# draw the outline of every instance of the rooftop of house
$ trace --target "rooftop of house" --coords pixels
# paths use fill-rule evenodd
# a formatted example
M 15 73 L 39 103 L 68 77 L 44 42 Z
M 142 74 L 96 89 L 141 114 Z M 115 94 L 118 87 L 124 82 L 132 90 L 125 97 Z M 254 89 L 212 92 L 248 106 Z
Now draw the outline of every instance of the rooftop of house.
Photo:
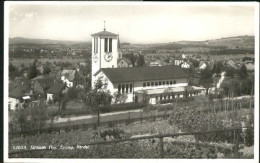
M 27 78 L 19 77 L 17 77 L 15 78 L 13 83 L 15 84 L 13 85 L 30 85 L 31 83 L 31 81 Z
M 46 92 L 48 93 L 55 94 L 59 94 L 64 88 L 64 84 L 62 83 L 56 83 L 50 87 Z
M 28 85 L 20 85 L 16 87 L 12 90 L 10 91 L 9 92 L 9 97 L 17 98 L 17 99 L 21 98 L 26 95 L 26 94 L 30 92 L 30 86 Z
M 182 69 L 180 67 L 171 65 L 172 66 L 155 66 L 157 67 L 149 66 L 140 67 L 126 68 L 123 69 L 119 68 L 103 68 L 94 74 L 95 75 L 102 71 L 109 79 L 112 83 L 132 82 L 142 81 L 157 80 L 176 79 L 184 78 L 188 78 L 188 74 Z
M 61 76 L 66 76 L 64 77 L 70 81 L 73 81 L 75 77 L 76 70 L 64 70 L 61 72 Z
M 118 62 L 118 63 L 123 60 L 127 63 L 129 64 L 133 64 L 132 63 L 128 58 L 123 57 L 119 59 Z
M 55 78 L 53 77 L 46 77 L 48 78 L 43 78 L 35 80 L 36 81 L 38 82 L 45 87 L 48 88 L 54 84 L 55 80 Z

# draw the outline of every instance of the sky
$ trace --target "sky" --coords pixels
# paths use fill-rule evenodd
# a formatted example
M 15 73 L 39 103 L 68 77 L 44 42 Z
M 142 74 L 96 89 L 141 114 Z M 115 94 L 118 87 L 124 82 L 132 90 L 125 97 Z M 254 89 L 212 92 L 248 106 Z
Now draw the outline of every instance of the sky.
M 228 5 L 223 6 L 215 5 L 176 5 L 172 3 L 164 3 L 153 5 L 149 4 L 143 5 L 111 4 L 107 5 L 93 4 L 86 3 L 86 4 L 71 5 L 63 4 L 9 4 L 9 37 L 18 37 L 63 40 L 80 41 L 91 41 L 91 34 L 102 31 L 104 27 L 104 21 L 106 21 L 106 30 L 115 34 L 119 34 L 121 42 L 140 43 L 158 43 L 180 41 L 184 40 L 199 41 L 242 35 L 254 35 L 255 22 L 254 15 L 254 6 Z

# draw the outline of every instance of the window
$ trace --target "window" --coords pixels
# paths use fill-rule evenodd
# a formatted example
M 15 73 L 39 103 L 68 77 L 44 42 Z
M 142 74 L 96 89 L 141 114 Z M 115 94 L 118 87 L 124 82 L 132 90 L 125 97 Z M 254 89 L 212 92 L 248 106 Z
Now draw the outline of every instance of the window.
M 109 52 L 112 52 L 112 38 L 109 38 Z
M 143 86 L 144 87 L 146 87 L 146 83 L 144 81 Z
M 169 81 L 166 81 L 166 85 L 169 85 Z
M 128 84 L 126 84 L 126 93 L 128 93 Z
M 118 84 L 118 93 L 121 93 L 121 84 Z
M 122 84 L 122 93 L 124 93 L 125 89 L 124 91 L 125 85 L 126 84 Z
M 163 85 L 165 85 L 165 81 L 163 81 Z
M 105 38 L 105 42 L 104 49 L 105 52 L 108 52 L 108 48 L 107 50 L 108 44 L 108 38 Z
M 159 81 L 159 85 L 161 85 L 161 81 Z
M 147 86 L 150 86 L 150 82 L 147 82 Z
M 132 93 L 132 84 L 130 84 L 130 93 Z
M 94 53 L 97 53 L 98 51 L 98 38 L 94 38 Z
M 158 82 L 155 82 L 155 86 L 158 86 Z
M 175 79 L 173 83 L 176 84 L 176 80 Z
M 170 81 L 170 85 L 174 84 L 172 83 L 174 82 Z
M 154 82 L 151 82 L 151 86 L 153 87 L 154 86 Z

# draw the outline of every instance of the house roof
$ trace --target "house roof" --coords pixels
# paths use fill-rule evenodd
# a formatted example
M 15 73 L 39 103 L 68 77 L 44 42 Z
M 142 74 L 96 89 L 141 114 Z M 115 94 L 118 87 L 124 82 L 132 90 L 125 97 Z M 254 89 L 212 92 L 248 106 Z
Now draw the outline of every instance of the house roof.
M 64 84 L 62 83 L 57 83 L 52 86 L 46 91 L 47 93 L 56 94 L 60 93 L 64 88 Z
M 70 81 L 73 81 L 75 77 L 76 70 L 63 70 L 61 73 L 62 76 L 66 76 L 64 77 Z
M 128 59 L 124 57 L 120 59 L 119 58 L 118 63 L 122 60 L 124 60 L 126 63 L 131 64 L 133 63 Z
M 53 77 L 49 77 L 47 78 L 38 79 L 35 81 L 37 81 L 42 85 L 48 88 L 53 85 L 55 78 Z
M 31 81 L 29 79 L 25 78 L 17 78 L 14 80 L 14 84 L 17 85 L 30 85 L 31 83 Z
M 9 92 L 9 97 L 17 98 L 21 98 L 27 94 L 25 93 L 29 93 L 30 89 L 30 86 L 28 85 L 20 85 L 18 86 L 12 90 L 10 91 Z
M 158 80 L 174 79 L 183 78 L 188 78 L 188 74 L 184 73 L 186 72 L 180 68 L 181 67 L 170 65 L 172 66 L 163 66 L 155 67 L 147 66 L 143 67 L 123 68 L 125 69 L 119 68 L 103 68 L 98 71 L 93 75 L 96 75 L 101 71 L 107 76 L 112 83 L 131 82 L 141 81 Z
M 102 32 L 95 33 L 90 36 L 119 36 L 115 34 L 107 31 L 100 31 Z

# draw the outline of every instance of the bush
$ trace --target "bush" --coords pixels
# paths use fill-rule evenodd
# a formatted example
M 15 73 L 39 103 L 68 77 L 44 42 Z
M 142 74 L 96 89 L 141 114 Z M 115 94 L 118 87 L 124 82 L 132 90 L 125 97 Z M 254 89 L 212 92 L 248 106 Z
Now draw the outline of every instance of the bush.
M 219 118 L 217 114 L 218 113 L 214 113 L 208 112 L 207 114 L 203 113 L 197 111 L 197 108 L 193 107 L 188 107 L 190 108 L 174 108 L 173 114 L 172 115 L 169 120 L 170 125 L 175 125 L 183 132 L 188 132 L 213 130 L 222 129 L 241 126 L 241 124 L 240 119 L 236 113 L 237 112 L 232 112 L 227 116 L 229 117 L 223 117 Z M 195 135 L 195 138 L 200 141 L 226 142 L 225 141 L 233 143 L 234 137 L 234 133 L 233 131 L 231 132 L 221 132 L 217 133 L 203 134 Z
M 125 134 L 124 130 L 116 128 L 112 129 L 108 129 L 101 132 L 100 131 L 100 135 L 99 133 L 100 137 L 104 140 L 107 140 L 107 136 L 108 136 L 113 139 L 113 138 L 116 139 L 121 139 L 123 138 Z
M 60 113 L 62 117 L 69 116 L 74 116 L 72 115 L 76 116 L 81 115 L 92 114 L 91 110 L 88 108 L 89 109 L 85 108 L 87 109 L 66 109 L 61 111 Z

